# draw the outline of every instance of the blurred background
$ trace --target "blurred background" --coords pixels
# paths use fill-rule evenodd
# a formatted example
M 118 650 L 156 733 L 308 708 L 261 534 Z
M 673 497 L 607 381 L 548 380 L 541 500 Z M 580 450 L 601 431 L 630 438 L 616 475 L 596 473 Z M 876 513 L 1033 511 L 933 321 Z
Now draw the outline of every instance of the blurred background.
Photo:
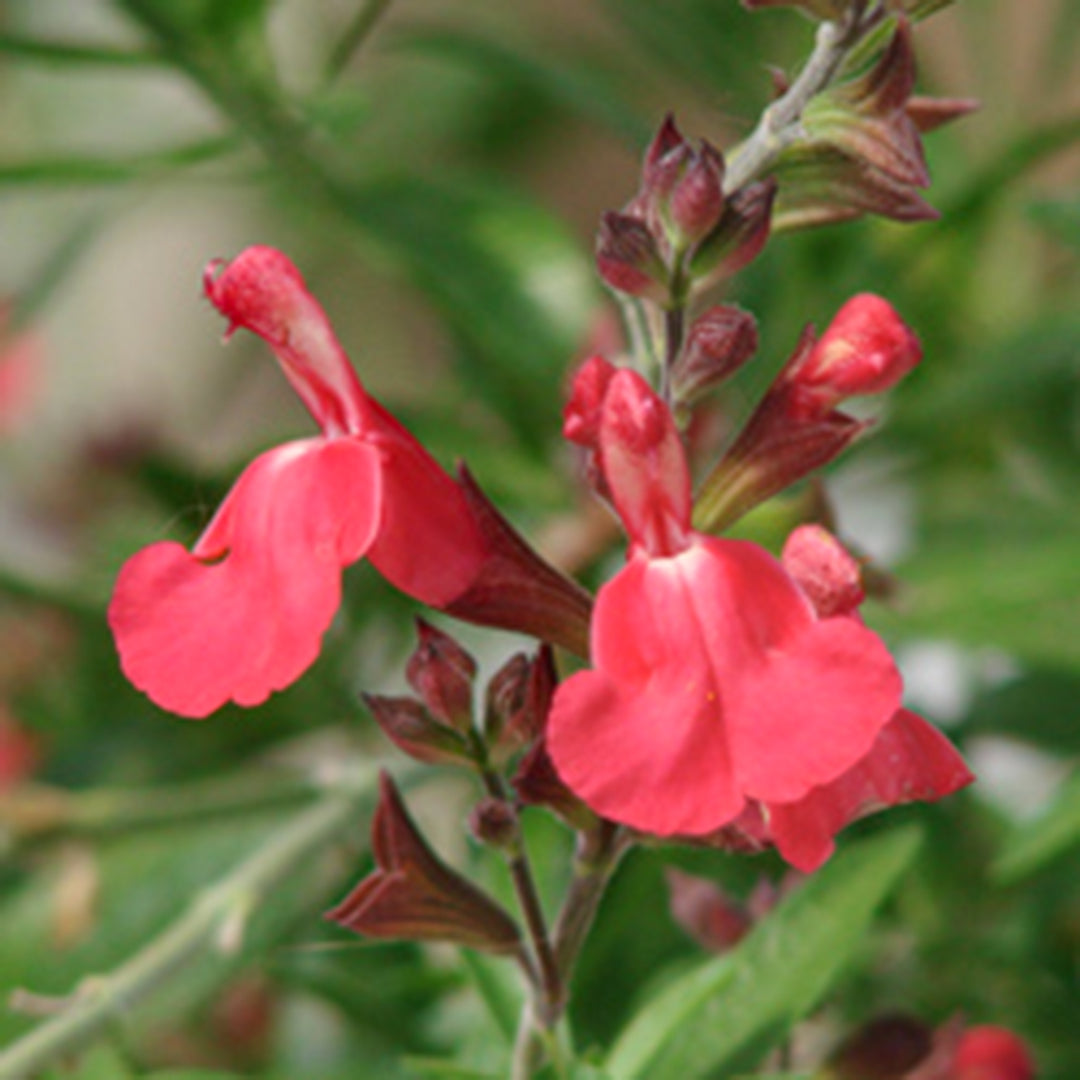
M 364 382 L 448 464 L 463 457 L 491 496 L 549 555 L 594 582 L 615 537 L 582 546 L 587 497 L 558 435 L 564 385 L 574 362 L 617 334 L 615 313 L 591 267 L 596 221 L 634 194 L 642 149 L 667 110 L 687 134 L 728 147 L 748 132 L 771 95 L 769 64 L 792 72 L 811 47 L 812 25 L 788 9 L 747 14 L 735 0 L 526 0 L 497 4 L 441 0 L 5 0 L 0 14 L 0 582 L 0 830 L 8 851 L 0 876 L 0 989 L 65 994 L 83 974 L 113 968 L 278 825 L 302 791 L 268 789 L 249 769 L 270 754 L 319 755 L 330 739 L 369 737 L 356 691 L 397 689 L 414 607 L 361 566 L 349 571 L 346 613 L 309 676 L 256 712 L 229 710 L 200 725 L 158 711 L 120 677 L 103 614 L 122 560 L 153 539 L 193 540 L 241 467 L 255 452 L 313 429 L 263 345 L 247 334 L 222 347 L 223 321 L 199 295 L 203 265 L 258 242 L 286 250 L 327 309 Z M 874 218 L 778 238 L 720 294 L 758 316 L 762 349 L 722 400 L 731 423 L 745 416 L 809 320 L 821 327 L 855 290 L 885 294 L 923 338 L 926 361 L 887 401 L 878 430 L 828 471 L 839 530 L 893 586 L 866 614 L 902 658 L 910 704 L 947 728 L 971 760 L 980 783 L 946 805 L 898 814 L 926 822 L 931 841 L 892 905 L 861 974 L 843 985 L 832 1021 L 841 1028 L 888 1009 L 1008 1025 L 1033 1042 L 1047 1078 L 1080 1076 L 1080 500 L 1080 188 L 1080 7 L 1072 0 L 962 0 L 917 27 L 920 93 L 979 98 L 982 110 L 926 139 L 938 221 L 906 226 Z M 241 951 L 169 986 L 130 1032 L 79 1065 L 81 1077 L 143 1076 L 143 1068 L 204 1063 L 260 1076 L 345 1077 L 360 1059 L 377 1075 L 397 1076 L 396 1055 L 440 1053 L 472 1029 L 458 967 L 436 951 L 343 943 L 317 919 L 362 865 L 353 851 L 276 897 Z M 674 861 L 744 892 L 776 865 L 669 852 L 637 856 L 623 869 L 582 969 L 575 1019 L 584 1042 L 607 1043 L 649 977 L 695 949 L 667 917 L 663 865 Z M 494 665 L 521 643 L 467 630 L 464 637 Z M 541 820 L 535 841 L 557 867 L 565 840 Z M 31 1026 L 30 1016 L 0 1012 L 0 1043 Z M 460 828 L 444 841 L 469 860 Z

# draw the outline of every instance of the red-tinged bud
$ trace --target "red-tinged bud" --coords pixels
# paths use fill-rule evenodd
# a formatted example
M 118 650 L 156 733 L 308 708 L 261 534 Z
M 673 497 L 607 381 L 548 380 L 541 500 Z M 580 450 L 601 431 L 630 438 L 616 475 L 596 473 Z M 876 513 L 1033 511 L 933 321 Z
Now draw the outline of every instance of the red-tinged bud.
M 865 598 L 859 563 L 823 526 L 810 524 L 799 526 L 789 535 L 782 552 L 782 563 L 810 601 L 819 618 L 850 614 L 855 611 Z
M 847 301 L 838 312 L 822 337 L 807 355 L 785 373 L 787 381 L 810 392 L 823 412 L 849 397 L 878 393 L 889 389 L 918 364 L 922 356 L 921 344 L 888 301 L 872 294 L 860 294 Z
M 880 1016 L 863 1025 L 845 1040 L 830 1056 L 826 1070 L 828 1080 L 905 1080 L 914 1069 L 927 1060 L 933 1049 L 934 1034 L 930 1026 L 916 1017 L 898 1013 Z
M 520 676 L 515 657 L 510 663 L 515 665 L 515 671 L 507 673 L 507 682 L 504 690 L 493 691 L 496 681 L 500 681 L 501 672 L 496 675 L 489 686 L 489 707 L 487 736 L 492 757 L 499 763 L 506 761 L 516 753 L 531 747 L 542 734 L 558 679 L 551 647 L 543 644 L 534 659 L 529 660 L 523 691 L 517 681 Z
M 443 941 L 497 953 L 514 953 L 520 948 L 520 935 L 512 919 L 499 905 L 460 875 L 443 864 L 431 851 L 409 816 L 393 781 L 384 772 L 380 777 L 380 798 L 373 822 L 372 845 L 377 869 L 354 888 L 344 901 L 326 914 L 326 918 L 359 934 L 378 938 Z
M 748 933 L 752 926 L 752 921 L 742 904 L 728 895 L 712 881 L 694 876 L 669 867 L 665 874 L 668 886 L 670 911 L 676 923 L 694 940 L 705 949 L 718 954 L 728 951 Z
M 672 372 L 672 388 L 675 401 L 682 406 L 687 405 L 728 378 L 753 356 L 758 346 L 757 326 L 753 315 L 736 307 L 720 305 L 705 310 L 691 325 L 683 350 Z
M 776 180 L 771 178 L 746 185 L 728 196 L 718 223 L 708 236 L 702 241 L 690 259 L 688 275 L 695 288 L 701 289 L 742 269 L 759 254 L 769 236 L 773 204 L 777 191 Z
M 492 676 L 487 686 L 484 725 L 484 734 L 489 746 L 498 744 L 506 728 L 515 725 L 519 716 L 526 707 L 528 686 L 531 673 L 531 662 L 524 653 L 516 653 Z
M 652 233 L 645 222 L 636 217 L 610 211 L 603 214 L 597 240 L 596 261 L 599 274 L 612 289 L 630 295 L 663 303 L 668 298 L 668 273 Z
M 459 732 L 433 718 L 418 701 L 404 697 L 392 697 L 364 694 L 361 698 L 380 727 L 396 746 L 411 757 L 427 764 L 448 764 L 452 765 L 471 764 L 472 758 L 469 745 Z
M 952 1065 L 950 1080 L 1031 1080 L 1035 1075 L 1035 1067 L 1031 1054 L 1023 1040 L 1007 1029 L 990 1025 L 982 1025 L 967 1029 L 960 1038 Z
M 680 177 L 671 192 L 667 207 L 668 216 L 676 233 L 676 245 L 681 248 L 690 247 L 712 231 L 719 222 L 724 208 L 723 181 L 725 168 L 722 154 L 704 140 L 699 151 L 690 154 Z
M 650 174 L 668 154 L 687 142 L 678 129 L 672 114 L 667 112 L 646 152 L 643 167 L 643 171 L 646 183 L 651 179 Z
M 459 466 L 458 477 L 473 520 L 489 552 L 472 585 L 442 609 L 451 615 L 468 621 L 523 633 L 562 647 L 582 657 L 588 656 L 588 638 L 592 598 L 582 587 L 557 570 L 538 555 L 492 504 L 464 466 Z
M 594 828 L 600 820 L 595 813 L 568 788 L 558 775 L 547 751 L 545 740 L 541 738 L 523 758 L 511 782 L 521 803 L 528 806 L 541 806 L 551 811 L 580 832 Z
M 503 800 L 487 796 L 479 802 L 470 813 L 468 821 L 470 831 L 474 837 L 482 843 L 500 850 L 511 851 L 519 844 L 519 827 L 518 816 L 513 807 Z
M 910 185 L 900 182 L 883 172 L 828 145 L 796 144 L 784 151 L 773 171 L 780 185 L 772 220 L 773 232 L 788 231 L 842 222 L 870 213 L 898 221 L 910 223 L 936 219 L 939 213 Z
M 407 663 L 406 674 L 409 683 L 420 697 L 432 717 L 444 724 L 465 733 L 472 728 L 473 683 L 477 670 L 476 661 L 451 636 L 418 618 L 417 625 L 419 644 Z

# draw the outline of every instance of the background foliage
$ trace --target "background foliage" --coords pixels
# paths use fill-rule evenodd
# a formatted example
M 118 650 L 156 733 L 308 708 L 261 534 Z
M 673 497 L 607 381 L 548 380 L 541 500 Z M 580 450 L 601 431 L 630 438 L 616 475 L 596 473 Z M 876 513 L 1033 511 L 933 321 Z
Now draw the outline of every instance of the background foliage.
M 349 573 L 347 614 L 312 673 L 256 713 L 229 711 L 199 726 L 160 713 L 121 679 L 102 617 L 112 577 L 127 554 L 154 538 L 194 538 L 242 460 L 308 423 L 254 339 L 219 349 L 220 321 L 196 296 L 202 264 L 258 241 L 288 250 L 328 308 L 365 381 L 447 462 L 461 456 L 500 503 L 555 559 L 575 563 L 564 525 L 580 517 L 585 498 L 558 436 L 563 379 L 609 318 L 590 260 L 597 216 L 631 195 L 641 147 L 668 108 L 685 131 L 726 145 L 748 129 L 770 93 L 765 63 L 792 65 L 808 50 L 810 25 L 789 11 L 748 14 L 733 0 L 519 0 L 515 4 L 352 0 L 11 0 L 0 14 L 0 286 L 14 303 L 8 332 L 41 334 L 40 385 L 23 423 L 0 445 L 0 708 L 39 741 L 38 786 L 10 788 L 0 807 L 9 855 L 0 874 L 0 990 L 68 995 L 84 975 L 114 969 L 191 911 L 216 883 L 246 884 L 245 868 L 323 799 L 316 764 L 365 739 L 382 754 L 356 691 L 396 688 L 412 607 L 361 567 Z M 620 871 L 584 957 L 572 1013 L 577 1036 L 615 1076 L 725 1075 L 754 1064 L 794 1022 L 828 1001 L 796 1041 L 824 1041 L 887 1008 L 1008 1025 L 1032 1041 L 1046 1078 L 1080 1076 L 1080 785 L 1075 764 L 1080 744 L 1080 388 L 1077 384 L 1080 90 L 1072 60 L 1080 34 L 1075 3 L 969 0 L 919 27 L 922 90 L 982 98 L 981 114 L 929 138 L 938 222 L 905 227 L 874 220 L 774 240 L 728 294 L 760 318 L 761 357 L 741 374 L 727 407 L 743 416 L 808 319 L 821 325 L 853 290 L 885 293 L 922 335 L 927 361 L 890 399 L 885 424 L 830 473 L 840 529 L 899 582 L 869 617 L 900 648 L 912 700 L 965 747 L 981 782 L 945 805 L 888 815 L 832 866 L 775 926 L 807 952 L 777 973 L 747 954 L 705 961 L 669 918 L 662 866 L 673 861 L 744 893 L 780 865 L 693 852 L 636 852 Z M 408 946 L 365 945 L 321 926 L 319 916 L 362 870 L 368 815 L 358 810 L 350 841 L 330 845 L 254 897 L 224 893 L 222 912 L 253 913 L 231 949 L 206 934 L 194 958 L 57 1077 L 297 1077 L 441 1075 L 497 1075 L 506 1050 L 498 1022 L 510 989 L 486 962 Z M 460 864 L 479 859 L 457 826 L 469 797 L 452 785 L 418 802 L 439 846 Z M 553 894 L 565 854 L 561 834 L 541 817 L 530 823 Z M 49 1001 L 21 996 L 21 1009 L 0 1012 L 0 1041 L 30 1030 Z M 470 636 L 493 667 L 513 649 L 503 636 Z M 448 1053 L 464 1064 L 457 1072 L 418 1063 Z M 682 1025 L 718 1033 L 687 1049 Z M 923 842 L 896 826 L 917 819 Z

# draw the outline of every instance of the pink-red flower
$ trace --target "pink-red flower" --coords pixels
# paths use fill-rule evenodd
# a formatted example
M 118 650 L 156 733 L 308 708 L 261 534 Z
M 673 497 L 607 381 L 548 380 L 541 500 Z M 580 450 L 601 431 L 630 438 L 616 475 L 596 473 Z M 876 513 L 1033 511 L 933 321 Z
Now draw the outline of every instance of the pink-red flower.
M 595 358 L 581 370 L 567 413 L 566 435 L 592 449 L 603 483 L 631 538 L 627 564 L 598 594 L 591 632 L 592 669 L 574 675 L 558 688 L 548 723 L 547 748 L 564 782 L 597 813 L 651 834 L 705 837 L 755 814 L 763 828 L 780 816 L 779 833 L 766 836 L 799 868 L 814 868 L 827 854 L 844 808 L 862 804 L 880 781 L 854 773 L 901 714 L 901 679 L 882 641 L 862 624 L 849 600 L 816 604 L 783 563 L 752 542 L 709 537 L 691 529 L 690 472 L 670 412 L 639 376 Z M 904 741 L 911 725 L 904 719 L 899 735 L 886 737 L 888 754 Z M 802 805 L 813 827 L 783 815 Z M 822 796 L 821 791 L 847 777 L 841 794 Z
M 206 295 L 235 328 L 245 327 L 263 338 L 273 350 L 289 380 L 322 430 L 318 436 L 285 444 L 261 455 L 247 468 L 191 551 L 172 541 L 156 543 L 136 554 L 121 570 L 108 614 L 126 676 L 161 706 L 186 716 L 203 717 L 229 701 L 254 706 L 296 679 L 314 660 L 340 601 L 341 568 L 365 556 L 397 587 L 426 603 L 442 607 L 461 595 L 476 579 L 490 552 L 461 488 L 390 414 L 365 392 L 321 309 L 290 260 L 276 250 L 253 246 L 227 265 L 211 264 L 205 276 Z

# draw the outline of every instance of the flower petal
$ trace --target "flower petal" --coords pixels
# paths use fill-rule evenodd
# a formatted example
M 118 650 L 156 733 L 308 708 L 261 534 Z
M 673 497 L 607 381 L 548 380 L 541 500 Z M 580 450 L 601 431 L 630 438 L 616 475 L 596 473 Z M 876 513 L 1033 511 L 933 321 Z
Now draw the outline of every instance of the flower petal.
M 202 718 L 230 700 L 253 706 L 296 679 L 316 659 L 321 639 L 340 603 L 340 569 L 361 557 L 371 544 L 379 524 L 382 492 L 378 453 L 357 439 L 315 439 L 291 443 L 261 455 L 245 470 L 192 553 L 173 541 L 154 544 L 133 556 L 121 570 L 108 614 L 126 676 L 162 707 L 185 716 Z
M 799 588 L 772 556 L 752 543 L 698 537 L 690 549 L 672 558 L 649 559 L 639 554 L 599 593 L 592 636 L 594 670 L 571 677 L 557 691 L 547 732 L 553 762 L 567 785 L 598 813 L 658 835 L 700 835 L 717 830 L 740 814 L 746 798 L 787 802 L 839 776 L 866 754 L 877 735 L 899 708 L 900 678 L 882 642 L 852 617 L 818 620 Z
M 781 855 L 796 868 L 809 873 L 823 864 L 834 850 L 834 835 L 853 821 L 880 808 L 916 801 L 932 801 L 948 796 L 974 779 L 958 752 L 944 735 L 916 714 L 902 708 L 878 736 L 868 754 L 839 778 L 814 790 L 796 802 L 768 806 L 770 831 Z

